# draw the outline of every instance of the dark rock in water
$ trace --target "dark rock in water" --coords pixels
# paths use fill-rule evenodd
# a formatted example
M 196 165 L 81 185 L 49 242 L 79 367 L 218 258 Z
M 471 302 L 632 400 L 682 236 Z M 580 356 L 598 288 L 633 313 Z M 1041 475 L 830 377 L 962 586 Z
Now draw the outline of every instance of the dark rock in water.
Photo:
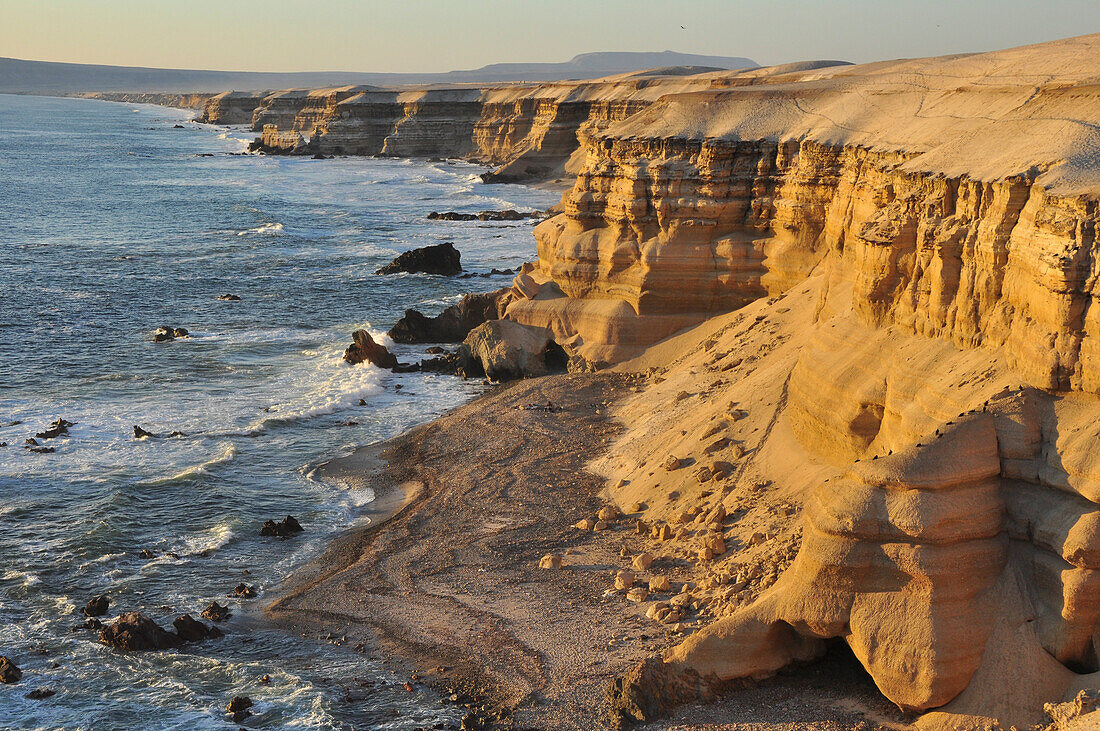
M 139 426 L 135 425 L 133 427 L 134 439 L 156 438 L 158 436 L 155 434 L 147 431 Z
M 303 528 L 296 519 L 288 515 L 280 523 L 270 519 L 264 523 L 261 530 L 261 536 L 278 537 L 288 537 L 304 531 Z
M 415 273 L 423 273 L 450 276 L 461 273 L 460 253 L 454 246 L 452 242 L 445 243 L 416 249 L 402 253 L 389 264 L 377 270 L 376 274 Z
M 7 684 L 11 684 L 19 682 L 23 676 L 22 672 L 7 656 L 0 656 L 0 682 Z
M 227 606 L 223 606 L 214 601 L 207 608 L 202 611 L 201 616 L 206 619 L 216 622 L 223 621 L 231 616 Z
M 511 287 L 506 287 L 489 293 L 473 293 L 465 295 L 460 302 L 447 308 L 437 316 L 430 318 L 415 310 L 406 310 L 404 315 L 387 334 L 398 343 L 461 343 L 471 330 L 487 321 L 499 319 L 511 298 Z
M 84 614 L 89 617 L 98 617 L 106 614 L 110 605 L 110 598 L 104 595 L 98 595 L 89 600 L 83 610 Z
M 431 355 L 443 355 L 446 351 L 442 347 L 438 346 L 431 346 L 425 350 L 425 353 Z
M 465 221 L 515 221 L 541 217 L 541 213 L 536 211 L 524 213 L 511 209 L 500 211 L 482 211 L 476 214 L 451 212 L 438 213 L 433 211 L 426 217 L 430 220 Z
M 201 622 L 192 618 L 188 613 L 177 618 L 173 621 L 173 625 L 180 639 L 186 642 L 199 642 L 208 639 L 216 639 L 225 635 L 218 627 L 208 626 Z
M 252 715 L 249 709 L 253 707 L 253 703 L 249 697 L 245 696 L 239 696 L 233 698 L 226 707 L 226 713 L 231 715 L 234 722 L 239 723 L 245 720 Z
M 447 353 L 433 358 L 428 358 L 419 362 L 419 369 L 423 372 L 430 372 L 451 375 L 456 375 L 464 377 L 467 375 L 465 367 L 467 360 L 460 352 Z
M 96 618 L 89 618 L 83 624 L 72 627 L 72 631 L 88 630 L 89 631 L 102 631 L 105 627 L 102 621 Z
M 348 421 L 341 422 L 340 425 L 346 427 L 359 426 L 360 422 L 352 420 L 346 420 Z
M 181 338 L 185 338 L 190 337 L 188 329 L 171 326 L 161 326 L 155 332 L 153 338 L 153 342 L 166 342 Z
M 320 153 L 317 153 L 312 156 L 312 159 L 320 160 L 329 159 L 329 157 L 325 155 Z
M 153 559 L 157 557 L 157 555 L 155 552 L 148 549 L 142 549 L 139 554 L 140 557 L 144 559 Z
M 180 124 L 176 124 L 172 127 L 175 129 L 183 129 L 185 128 L 184 125 Z
M 51 447 L 29 447 L 28 450 L 30 452 L 40 454 L 50 454 L 56 452 L 55 448 Z
M 38 446 L 38 442 L 33 438 L 29 438 L 27 439 L 26 439 L 24 444 L 28 446 Z
M 100 636 L 100 641 L 117 649 L 129 651 L 144 651 L 170 649 L 178 646 L 183 642 L 178 636 L 163 629 L 147 616 L 139 612 L 132 612 L 121 616 L 112 624 L 104 628 Z
M 56 694 L 56 691 L 50 688 L 44 687 L 33 690 L 24 696 L 26 699 L 35 700 L 44 700 Z
M 235 594 L 240 597 L 245 598 L 253 598 L 257 596 L 257 592 L 254 586 L 248 585 L 242 582 L 235 587 Z
M 49 425 L 47 429 L 41 432 L 35 434 L 35 438 L 42 439 L 50 439 L 59 437 L 68 434 L 68 429 L 73 423 L 61 418 Z
M 0 447 L 7 447 L 9 443 L 5 442 L 0 442 Z
M 367 405 L 365 399 L 360 398 L 358 402 L 358 405 L 361 406 L 365 406 Z
M 216 299 L 220 301 L 241 301 L 241 297 L 237 295 L 228 293 L 218 296 Z
M 364 330 L 358 330 L 353 333 L 353 344 L 346 349 L 343 358 L 347 362 L 354 365 L 366 361 L 381 368 L 392 369 L 398 365 L 397 358 L 382 345 L 375 342 L 368 332 Z
M 398 373 L 404 373 L 419 372 L 420 368 L 419 364 L 399 363 L 393 368 L 393 372 Z

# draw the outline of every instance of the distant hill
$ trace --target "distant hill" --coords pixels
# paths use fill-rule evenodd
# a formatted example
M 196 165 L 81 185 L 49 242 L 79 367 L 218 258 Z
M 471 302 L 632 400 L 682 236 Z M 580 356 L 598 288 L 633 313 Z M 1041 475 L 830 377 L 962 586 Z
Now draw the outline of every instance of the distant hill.
M 652 68 L 674 66 L 694 66 L 727 69 L 755 68 L 759 65 L 747 58 L 711 56 L 664 51 L 660 52 L 608 52 L 581 54 L 564 63 L 501 63 L 470 70 L 430 73 L 302 72 L 294 73 L 244 72 L 148 68 L 32 61 L 0 57 L 0 93 L 64 94 L 97 91 L 106 92 L 216 92 L 229 89 L 248 90 L 303 87 L 308 88 L 352 84 L 394 85 L 468 82 L 475 83 L 514 81 L 549 81 L 567 79 L 586 79 Z

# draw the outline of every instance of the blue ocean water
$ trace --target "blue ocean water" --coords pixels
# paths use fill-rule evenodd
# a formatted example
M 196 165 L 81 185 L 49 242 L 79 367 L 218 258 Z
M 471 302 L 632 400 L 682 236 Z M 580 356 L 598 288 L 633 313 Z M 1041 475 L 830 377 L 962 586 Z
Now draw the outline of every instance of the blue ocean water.
M 349 367 L 339 359 L 355 328 L 382 333 L 410 306 L 433 314 L 468 291 L 503 287 L 508 278 L 378 277 L 372 272 L 404 249 L 453 240 L 470 272 L 517 266 L 535 255 L 531 224 L 427 221 L 428 211 L 545 208 L 559 196 L 519 186 L 481 184 L 477 167 L 463 163 L 351 158 L 327 160 L 240 155 L 252 133 L 190 123 L 191 112 L 97 101 L 0 95 L 0 443 L 0 559 L 0 655 L 10 656 L 26 673 L 22 683 L 0 687 L 0 728 L 417 728 L 454 720 L 456 713 L 426 691 L 408 694 L 378 660 L 329 643 L 287 636 L 264 623 L 261 608 L 280 580 L 319 551 L 331 536 L 356 522 L 373 496 L 312 479 L 311 467 L 357 446 L 392 436 L 477 394 L 480 384 L 429 374 L 394 375 L 368 366 Z M 196 614 L 212 600 L 231 604 L 225 638 L 163 653 L 121 654 L 98 643 L 93 632 L 71 632 L 87 599 L 103 592 L 112 596 L 111 614 L 140 609 L 166 626 L 182 612 Z M 259 537 L 261 523 L 288 514 L 298 517 L 307 532 L 288 542 Z M 57 452 L 33 454 L 23 442 L 59 417 L 75 423 L 65 437 L 42 442 Z M 250 695 L 257 713 L 243 724 L 231 724 L 222 710 L 233 695 Z M 184 326 L 194 337 L 157 345 L 151 337 L 159 325 Z M 377 682 L 361 701 L 344 699 L 354 677 Z M 261 588 L 257 600 L 225 599 L 241 580 Z M 184 438 L 134 440 L 133 424 L 157 433 L 184 432 Z M 38 702 L 23 696 L 41 686 L 57 693 Z M 397 346 L 398 357 L 411 361 L 421 349 Z M 225 292 L 241 296 L 239 303 L 214 299 Z

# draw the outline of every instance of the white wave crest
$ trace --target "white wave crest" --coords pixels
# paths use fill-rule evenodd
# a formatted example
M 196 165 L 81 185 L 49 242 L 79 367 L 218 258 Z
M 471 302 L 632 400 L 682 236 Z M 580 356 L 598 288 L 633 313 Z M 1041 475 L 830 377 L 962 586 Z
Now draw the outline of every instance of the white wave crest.
M 272 222 L 263 224 L 257 227 L 238 232 L 237 236 L 273 234 L 274 235 L 282 235 L 284 228 L 283 224 L 279 222 Z
M 198 476 L 209 474 L 209 468 L 229 462 L 237 456 L 238 451 L 235 445 L 229 441 L 219 445 L 221 449 L 216 456 L 199 464 L 190 466 L 175 474 L 167 477 L 157 478 L 146 481 L 142 484 L 151 485 L 160 485 L 184 480 Z

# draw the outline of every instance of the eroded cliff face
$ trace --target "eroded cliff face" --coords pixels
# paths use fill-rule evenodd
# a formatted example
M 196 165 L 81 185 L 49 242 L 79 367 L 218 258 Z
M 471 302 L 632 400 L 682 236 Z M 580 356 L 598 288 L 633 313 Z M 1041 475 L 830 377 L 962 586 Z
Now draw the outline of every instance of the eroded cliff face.
M 536 228 L 539 260 L 517 277 L 507 317 L 554 330 L 557 341 L 594 362 L 641 357 L 631 367 L 655 366 L 653 384 L 620 414 L 631 429 L 598 464 L 620 506 L 642 503 L 659 559 L 689 560 L 695 568 L 675 606 L 699 608 L 702 628 L 664 658 L 670 666 L 717 679 L 762 677 L 821 651 L 825 639 L 843 637 L 886 696 L 908 711 L 938 709 L 921 723 L 953 727 L 964 716 L 1009 724 L 1038 722 L 1043 704 L 1094 680 L 1100 663 L 1095 644 L 1100 608 L 1100 453 L 1090 447 L 1100 435 L 1100 364 L 1095 356 L 1100 180 L 1100 35 L 967 58 L 927 59 L 805 75 L 787 85 L 677 94 L 584 139 L 584 163 L 559 215 Z M 663 343 L 655 343 L 696 322 L 699 326 Z
M 251 124 L 254 111 L 268 94 L 268 92 L 248 92 L 228 91 L 208 97 L 202 105 L 202 112 L 196 121 L 209 124 L 234 125 Z

